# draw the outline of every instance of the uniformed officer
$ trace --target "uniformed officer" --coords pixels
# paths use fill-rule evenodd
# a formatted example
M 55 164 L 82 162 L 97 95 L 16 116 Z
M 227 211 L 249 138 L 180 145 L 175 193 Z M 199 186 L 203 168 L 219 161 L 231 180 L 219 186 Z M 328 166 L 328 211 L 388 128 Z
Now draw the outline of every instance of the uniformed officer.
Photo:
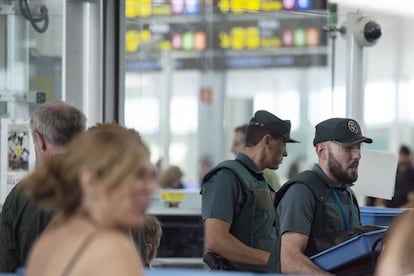
M 278 193 L 277 198 L 285 191 L 277 206 L 277 219 L 278 237 L 281 241 L 280 257 L 282 273 L 287 273 L 309 275 L 331 275 L 321 269 L 309 259 L 317 250 L 318 240 L 326 240 L 329 235 L 360 226 L 360 222 L 358 204 L 350 187 L 358 178 L 358 167 L 361 156 L 361 143 L 372 143 L 372 139 L 363 136 L 359 125 L 355 120 L 347 118 L 331 118 L 316 125 L 315 137 L 313 142 L 318 159 L 318 163 L 310 170 L 304 171 L 282 186 Z
M 246 145 L 242 152 L 238 154 L 235 160 L 226 160 L 215 167 L 204 177 L 202 185 L 202 216 L 205 227 L 205 247 L 208 251 L 204 260 L 211 268 L 218 269 L 258 272 L 279 272 L 280 268 L 278 255 L 275 244 L 276 239 L 275 218 L 275 211 L 273 205 L 274 191 L 264 179 L 262 171 L 266 168 L 277 169 L 282 162 L 283 158 L 287 156 L 286 143 L 298 142 L 290 138 L 290 121 L 281 119 L 266 111 L 261 110 L 256 112 L 249 124 L 246 135 Z

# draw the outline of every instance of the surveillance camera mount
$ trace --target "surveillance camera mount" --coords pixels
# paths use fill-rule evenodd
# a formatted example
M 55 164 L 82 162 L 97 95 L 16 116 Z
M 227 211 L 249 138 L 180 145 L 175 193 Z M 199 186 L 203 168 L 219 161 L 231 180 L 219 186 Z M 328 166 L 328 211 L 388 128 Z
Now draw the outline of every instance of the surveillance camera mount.
M 365 15 L 359 12 L 355 12 L 351 13 L 348 13 L 346 21 L 340 26 L 341 35 L 346 41 L 346 116 L 354 118 L 358 121 L 363 123 L 364 90 L 364 75 L 365 71 L 363 70 L 364 60 L 363 53 L 364 47 L 370 47 L 375 45 L 381 36 L 381 26 L 376 21 Z
M 352 35 L 354 40 L 357 45 L 363 47 L 367 47 L 374 46 L 378 41 L 382 34 L 381 26 L 373 19 L 360 13 L 355 13 L 357 14 L 350 19 L 343 23 L 343 24 L 340 28 L 342 36 L 347 37 L 347 35 Z
M 0 102 L 15 102 L 30 103 L 34 103 L 41 104 L 46 102 L 46 93 L 42 91 L 28 91 L 23 93 L 18 91 L 2 90 L 0 90 Z

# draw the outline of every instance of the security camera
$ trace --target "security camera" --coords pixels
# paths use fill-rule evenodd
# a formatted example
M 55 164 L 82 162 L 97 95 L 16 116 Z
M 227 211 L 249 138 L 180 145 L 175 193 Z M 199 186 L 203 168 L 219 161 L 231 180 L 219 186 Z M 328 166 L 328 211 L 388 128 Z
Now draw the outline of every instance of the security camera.
M 41 104 L 46 102 L 46 92 L 40 91 L 31 91 L 25 92 L 17 91 L 5 90 L 1 91 L 0 89 L 0 102 L 15 102 L 34 103 Z
M 354 38 L 356 42 L 359 46 L 371 46 L 375 45 L 378 41 L 382 34 L 381 26 L 375 21 L 372 19 L 368 17 L 364 16 L 357 18 L 355 23 L 353 32 Z
M 27 97 L 27 101 L 33 103 L 41 104 L 46 102 L 46 92 L 40 91 L 29 91 L 26 97 Z

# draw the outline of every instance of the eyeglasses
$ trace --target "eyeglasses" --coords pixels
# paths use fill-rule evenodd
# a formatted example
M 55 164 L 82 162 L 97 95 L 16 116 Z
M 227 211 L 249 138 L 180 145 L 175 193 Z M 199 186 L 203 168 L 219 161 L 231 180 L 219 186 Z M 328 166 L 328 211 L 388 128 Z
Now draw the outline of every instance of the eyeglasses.
M 343 152 L 350 153 L 354 151 L 360 151 L 362 147 L 362 143 L 346 144 L 342 143 L 332 140 L 330 141 L 332 142 L 339 146 Z

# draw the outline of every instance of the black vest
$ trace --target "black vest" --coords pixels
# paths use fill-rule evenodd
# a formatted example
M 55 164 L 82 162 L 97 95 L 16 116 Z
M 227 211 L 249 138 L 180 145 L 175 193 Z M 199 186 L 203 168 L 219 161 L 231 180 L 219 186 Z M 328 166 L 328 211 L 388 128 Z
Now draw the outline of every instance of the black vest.
M 251 247 L 260 249 L 272 253 L 267 266 L 263 266 L 235 263 L 231 262 L 237 270 L 259 272 L 279 272 L 280 268 L 279 259 L 276 255 L 277 252 L 275 244 L 276 240 L 276 222 L 275 224 L 276 214 L 273 205 L 274 200 L 273 191 L 265 180 L 256 179 L 242 163 L 236 160 L 227 160 L 219 164 L 210 171 L 203 179 L 203 183 L 207 182 L 210 178 L 220 170 L 225 169 L 230 170 L 239 178 L 244 199 L 243 205 L 237 214 L 234 214 L 233 220 L 230 229 L 230 233 L 243 243 Z M 221 185 L 226 185 L 226 183 L 221 183 Z
M 316 172 L 311 170 L 307 170 L 293 178 L 286 183 L 276 192 L 274 204 L 276 210 L 280 201 L 289 188 L 294 184 L 303 184 L 310 190 L 315 200 L 314 220 L 313 220 L 307 246 L 305 250 L 305 255 L 311 256 L 320 251 L 320 243 L 328 239 L 330 235 L 334 235 L 336 234 L 327 232 L 326 227 L 331 228 L 327 223 L 328 214 L 326 212 L 326 204 L 332 200 L 336 205 L 335 199 L 331 196 L 329 196 L 332 192 L 327 182 Z M 358 211 L 358 217 L 360 217 L 360 212 L 356 198 L 352 190 L 349 189 L 353 196 L 353 201 Z

